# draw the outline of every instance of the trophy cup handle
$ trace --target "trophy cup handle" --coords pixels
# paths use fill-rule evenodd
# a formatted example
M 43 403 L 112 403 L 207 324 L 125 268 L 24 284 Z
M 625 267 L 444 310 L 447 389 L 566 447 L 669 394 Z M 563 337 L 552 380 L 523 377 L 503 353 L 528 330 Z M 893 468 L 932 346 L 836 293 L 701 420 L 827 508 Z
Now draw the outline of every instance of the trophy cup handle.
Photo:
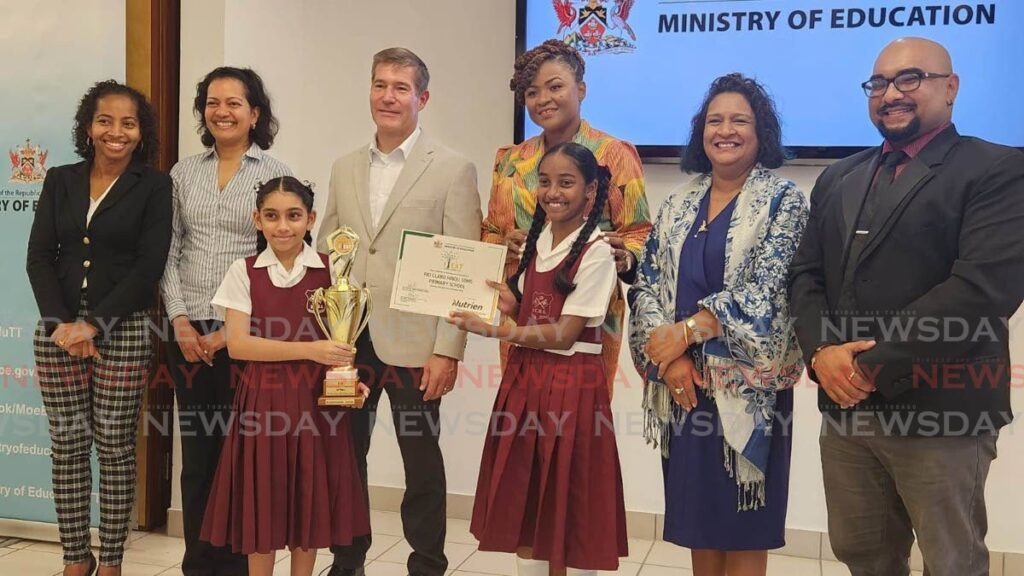
M 370 291 L 368 287 L 364 287 L 360 291 L 363 298 L 366 304 L 365 305 L 360 323 L 354 335 L 355 339 L 357 339 L 365 329 L 368 323 L 372 309 L 372 301 L 370 297 Z
M 321 287 L 314 290 L 309 299 L 313 314 L 317 323 L 327 338 L 331 338 L 331 334 L 322 317 L 321 309 L 323 308 L 323 312 L 326 313 L 327 302 L 325 300 L 325 289 Z

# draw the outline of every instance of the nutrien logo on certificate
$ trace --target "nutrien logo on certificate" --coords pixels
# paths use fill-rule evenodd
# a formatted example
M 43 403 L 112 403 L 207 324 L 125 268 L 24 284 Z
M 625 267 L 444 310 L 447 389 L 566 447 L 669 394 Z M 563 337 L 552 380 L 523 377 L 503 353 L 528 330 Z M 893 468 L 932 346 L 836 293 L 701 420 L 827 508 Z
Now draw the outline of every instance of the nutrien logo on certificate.
M 501 281 L 507 249 L 504 245 L 489 244 L 477 241 L 408 230 L 404 230 L 394 277 L 390 308 L 397 310 L 446 318 L 452 310 L 474 312 L 486 321 L 493 323 L 497 317 L 498 292 L 487 286 L 486 280 Z

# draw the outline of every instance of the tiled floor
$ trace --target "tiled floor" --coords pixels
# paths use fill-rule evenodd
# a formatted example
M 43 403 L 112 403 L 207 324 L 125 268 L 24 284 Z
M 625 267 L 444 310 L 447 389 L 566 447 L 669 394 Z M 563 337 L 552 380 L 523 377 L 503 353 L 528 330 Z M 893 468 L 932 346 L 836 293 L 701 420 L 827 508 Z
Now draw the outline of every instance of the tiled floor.
M 452 519 L 448 521 L 446 551 L 451 568 L 449 575 L 488 575 L 515 576 L 515 563 L 512 555 L 477 551 L 475 540 L 468 532 L 468 521 Z M 182 540 L 157 533 L 134 532 L 129 540 L 122 571 L 124 576 L 181 575 L 179 565 L 183 549 Z M 689 552 L 668 543 L 629 539 L 630 556 L 622 560 L 617 574 L 624 576 L 691 576 Z M 404 562 L 410 550 L 402 535 L 398 513 L 372 511 L 372 524 L 375 530 L 373 545 L 368 555 L 367 576 L 402 576 L 406 575 Z M 15 539 L 0 548 L 0 574 L 22 576 L 49 576 L 61 573 L 60 546 L 56 544 Z M 850 573 L 839 563 L 770 554 L 768 576 L 844 576 Z M 275 575 L 287 576 L 290 570 L 287 551 L 278 554 Z M 331 558 L 326 549 L 319 555 L 314 575 L 330 564 Z

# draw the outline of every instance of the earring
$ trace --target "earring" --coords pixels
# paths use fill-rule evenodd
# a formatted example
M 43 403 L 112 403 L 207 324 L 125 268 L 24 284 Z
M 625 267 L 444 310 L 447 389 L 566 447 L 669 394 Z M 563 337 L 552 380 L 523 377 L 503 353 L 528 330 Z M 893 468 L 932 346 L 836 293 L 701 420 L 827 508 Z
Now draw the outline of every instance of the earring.
M 92 147 L 93 143 L 90 136 L 89 138 L 87 135 L 87 142 L 86 140 L 87 147 Z
M 257 123 L 252 123 L 254 124 L 251 124 L 250 130 L 255 130 L 256 124 Z

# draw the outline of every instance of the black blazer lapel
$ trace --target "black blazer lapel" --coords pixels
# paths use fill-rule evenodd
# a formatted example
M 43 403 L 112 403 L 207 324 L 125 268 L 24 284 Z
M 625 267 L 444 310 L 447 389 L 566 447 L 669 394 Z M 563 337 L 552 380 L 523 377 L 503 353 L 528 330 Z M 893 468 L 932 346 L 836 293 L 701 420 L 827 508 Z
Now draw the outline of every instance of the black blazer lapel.
M 127 192 L 132 189 L 141 177 L 142 166 L 138 164 L 132 163 L 116 181 L 111 189 L 100 204 L 93 216 L 94 219 L 112 206 L 119 200 L 124 197 Z
M 86 218 L 90 203 L 89 180 L 89 162 L 82 162 L 75 165 L 70 175 L 70 180 L 65 188 L 67 196 L 65 199 L 66 205 L 70 209 L 68 213 L 82 233 L 86 233 Z
M 840 191 L 842 207 L 842 216 L 844 235 L 844 259 L 854 233 L 854 229 L 863 203 L 870 187 L 880 159 L 880 152 L 872 156 L 870 161 L 864 162 L 851 171 L 842 179 Z
M 861 254 L 861 260 L 867 257 L 893 228 L 899 216 L 917 192 L 935 176 L 934 168 L 942 164 L 950 151 L 959 140 L 959 136 L 952 126 L 938 135 L 912 160 L 908 163 L 897 178 L 894 186 L 886 196 L 878 199 L 878 207 L 876 213 L 876 221 L 879 225 L 873 225 L 865 246 Z

